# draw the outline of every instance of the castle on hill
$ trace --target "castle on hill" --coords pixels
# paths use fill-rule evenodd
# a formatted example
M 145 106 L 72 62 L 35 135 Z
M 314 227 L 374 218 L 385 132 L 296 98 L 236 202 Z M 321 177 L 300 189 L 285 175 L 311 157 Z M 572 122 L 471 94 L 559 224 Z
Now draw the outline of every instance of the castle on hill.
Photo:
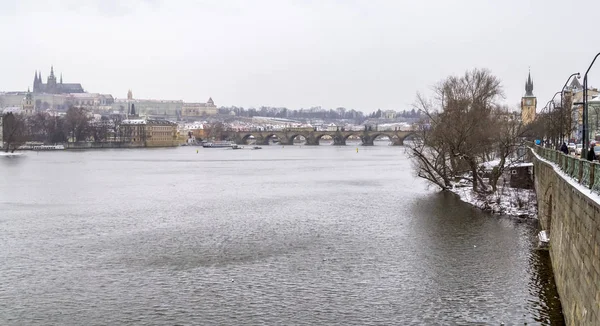
M 47 82 L 43 84 L 41 73 L 36 71 L 35 73 L 33 85 L 33 93 L 40 94 L 38 93 L 57 94 L 82 93 L 85 93 L 81 84 L 77 83 L 63 83 L 62 73 L 60 76 L 59 82 L 54 74 L 53 67 L 52 65 L 51 68 L 50 75 L 47 78 Z

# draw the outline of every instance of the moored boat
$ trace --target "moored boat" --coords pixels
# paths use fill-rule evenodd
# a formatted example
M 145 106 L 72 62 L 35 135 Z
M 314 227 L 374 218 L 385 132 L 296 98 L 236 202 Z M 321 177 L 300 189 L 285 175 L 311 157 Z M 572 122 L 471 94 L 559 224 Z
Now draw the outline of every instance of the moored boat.
M 212 142 L 203 142 L 202 145 L 205 148 L 230 148 L 235 145 L 233 142 L 229 141 L 216 141 Z

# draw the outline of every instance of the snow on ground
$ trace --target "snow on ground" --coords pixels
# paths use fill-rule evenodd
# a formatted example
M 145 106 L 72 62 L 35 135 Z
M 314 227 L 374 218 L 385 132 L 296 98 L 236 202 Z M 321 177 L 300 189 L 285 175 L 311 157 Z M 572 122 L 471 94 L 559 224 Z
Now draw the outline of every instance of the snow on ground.
M 470 186 L 468 187 L 454 187 L 451 191 L 459 196 L 461 200 L 485 211 L 491 212 L 495 214 L 534 219 L 537 218 L 537 203 L 535 191 L 532 189 L 523 189 L 511 188 L 507 186 L 499 187 L 496 193 L 485 195 L 475 193 Z
M 555 172 L 560 176 L 574 188 L 587 197 L 591 200 L 595 202 L 600 204 L 600 195 L 593 191 L 589 188 L 581 184 L 576 180 L 561 170 L 559 166 L 555 163 L 547 160 L 539 155 L 532 149 L 532 153 L 536 156 L 538 160 L 542 161 L 552 166 Z

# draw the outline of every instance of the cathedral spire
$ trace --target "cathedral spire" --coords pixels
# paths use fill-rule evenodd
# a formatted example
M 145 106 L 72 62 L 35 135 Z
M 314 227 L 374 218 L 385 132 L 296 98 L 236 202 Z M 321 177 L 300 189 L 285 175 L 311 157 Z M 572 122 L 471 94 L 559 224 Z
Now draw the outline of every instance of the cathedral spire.
M 62 72 L 60 75 L 60 84 L 63 84 Z
M 51 67 L 50 77 L 54 77 L 53 64 Z
M 528 78 L 526 82 L 525 87 L 526 92 L 525 96 L 528 96 L 533 97 L 533 81 L 532 81 L 530 72 L 529 70 Z

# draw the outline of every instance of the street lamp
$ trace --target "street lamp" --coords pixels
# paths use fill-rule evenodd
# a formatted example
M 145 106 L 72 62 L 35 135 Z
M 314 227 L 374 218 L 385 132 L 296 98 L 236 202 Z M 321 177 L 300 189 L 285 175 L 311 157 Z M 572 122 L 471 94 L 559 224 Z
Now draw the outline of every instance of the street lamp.
M 582 155 L 587 155 L 587 148 L 589 144 L 588 125 L 588 120 L 587 122 L 588 117 L 587 96 L 587 87 L 588 89 L 587 80 L 587 76 L 589 71 L 600 54 L 599 52 L 595 56 L 590 65 L 586 71 L 584 75 L 583 88 L 583 142 Z
M 579 72 L 571 75 L 569 77 L 565 83 L 561 91 L 561 108 L 563 107 L 563 103 L 564 91 L 568 83 L 573 76 L 577 76 L 577 79 L 580 79 L 580 74 Z
M 560 106 L 561 110 L 561 133 L 562 135 L 564 109 L 563 105 L 564 91 L 567 86 L 568 82 L 570 81 L 572 77 L 576 76 L 578 80 L 580 77 L 580 73 L 578 72 L 579 73 L 574 73 L 569 76 L 562 89 L 561 90 Z M 562 136 L 561 134 L 561 138 L 565 138 Z

